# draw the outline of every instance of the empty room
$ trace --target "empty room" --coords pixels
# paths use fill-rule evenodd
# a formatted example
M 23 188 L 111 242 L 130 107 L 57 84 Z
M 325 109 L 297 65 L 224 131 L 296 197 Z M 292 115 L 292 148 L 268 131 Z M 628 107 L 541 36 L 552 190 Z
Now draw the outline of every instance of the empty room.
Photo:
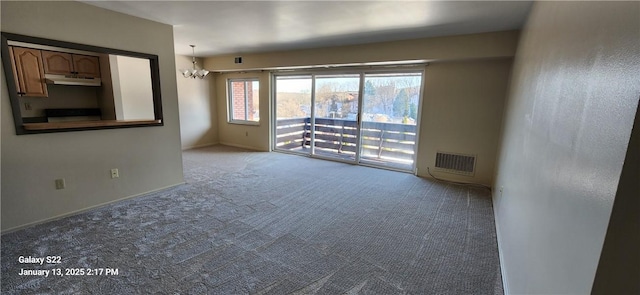
M 640 118 L 640 2 L 498 1 L 0 1 L 1 67 L 0 294 L 640 294 Z

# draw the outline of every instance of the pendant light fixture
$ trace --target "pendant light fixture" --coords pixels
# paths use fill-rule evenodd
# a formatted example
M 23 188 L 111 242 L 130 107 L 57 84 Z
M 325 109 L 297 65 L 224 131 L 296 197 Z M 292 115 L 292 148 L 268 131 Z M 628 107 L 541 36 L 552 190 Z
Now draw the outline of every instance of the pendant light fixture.
M 179 70 L 183 75 L 186 78 L 198 78 L 202 79 L 210 72 L 204 69 L 199 70 L 198 71 L 196 67 L 195 52 L 195 45 L 190 45 L 192 48 L 192 54 L 193 52 L 192 59 L 192 69 L 183 69 Z

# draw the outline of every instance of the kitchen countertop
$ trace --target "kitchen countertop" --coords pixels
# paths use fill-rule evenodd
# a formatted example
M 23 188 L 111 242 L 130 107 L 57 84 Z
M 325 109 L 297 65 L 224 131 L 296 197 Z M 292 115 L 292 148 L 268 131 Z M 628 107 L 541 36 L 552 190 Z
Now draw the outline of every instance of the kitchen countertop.
M 151 125 L 160 124 L 163 122 L 160 120 L 97 120 L 93 121 L 80 121 L 58 122 L 32 123 L 26 123 L 22 126 L 27 130 L 43 130 L 66 129 L 93 127 L 125 126 L 134 125 Z

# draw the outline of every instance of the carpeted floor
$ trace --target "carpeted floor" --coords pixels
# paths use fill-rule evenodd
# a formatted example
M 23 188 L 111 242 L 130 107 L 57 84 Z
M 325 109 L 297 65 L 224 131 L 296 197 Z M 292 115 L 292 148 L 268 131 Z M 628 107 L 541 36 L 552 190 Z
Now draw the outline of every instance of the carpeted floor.
M 184 152 L 186 185 L 109 205 L 92 211 L 3 235 L 1 239 L 1 294 L 131 294 L 148 293 L 171 294 L 503 294 L 490 193 L 486 190 L 452 185 L 426 180 L 408 174 L 283 154 L 252 152 L 230 147 L 215 146 Z M 17 263 L 20 255 L 38 257 L 60 255 L 62 263 L 31 266 Z M 19 276 L 21 269 L 48 269 L 61 268 L 63 276 Z

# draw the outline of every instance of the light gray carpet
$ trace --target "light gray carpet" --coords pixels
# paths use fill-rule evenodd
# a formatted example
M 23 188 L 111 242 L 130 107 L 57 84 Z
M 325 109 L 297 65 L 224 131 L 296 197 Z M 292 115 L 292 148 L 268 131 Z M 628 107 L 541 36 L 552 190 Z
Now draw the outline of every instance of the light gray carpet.
M 134 294 L 139 293 L 180 294 L 502 294 L 501 280 L 490 191 L 429 181 L 408 174 L 276 153 L 262 153 L 221 146 L 184 152 L 186 185 L 109 205 L 92 211 L 3 235 L 1 248 L 2 294 Z M 20 268 L 118 268 L 118 276 L 19 276 Z M 41 257 L 49 255 L 61 255 L 62 264 L 33 267 L 18 264 L 19 255 Z

